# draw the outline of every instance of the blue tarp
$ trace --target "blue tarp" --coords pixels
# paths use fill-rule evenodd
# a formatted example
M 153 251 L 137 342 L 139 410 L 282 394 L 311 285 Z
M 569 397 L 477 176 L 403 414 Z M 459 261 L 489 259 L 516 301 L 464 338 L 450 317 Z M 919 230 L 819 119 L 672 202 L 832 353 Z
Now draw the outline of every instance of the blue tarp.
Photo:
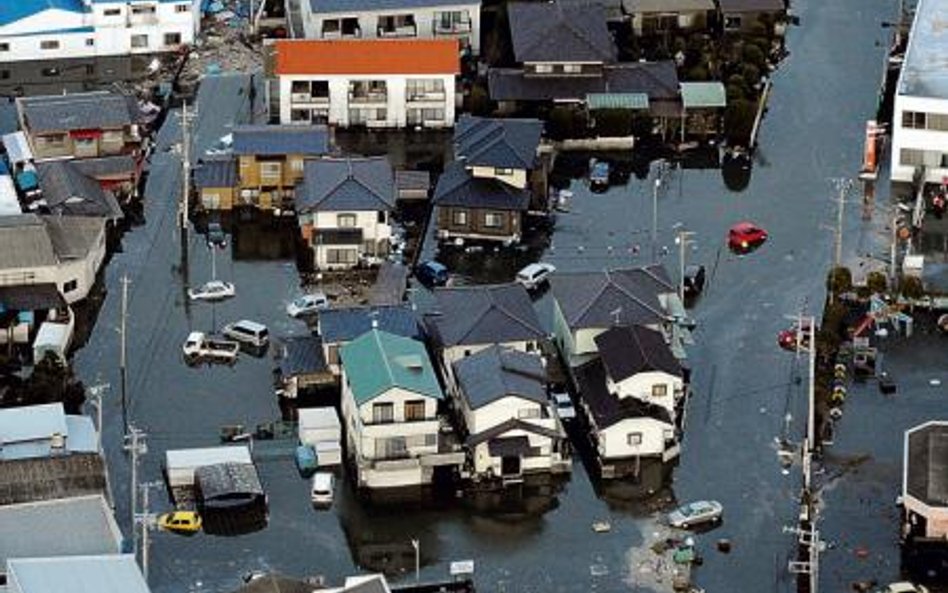
M 32 190 L 38 188 L 38 179 L 36 173 L 33 171 L 23 171 L 16 175 L 16 182 L 19 188 L 24 191 Z

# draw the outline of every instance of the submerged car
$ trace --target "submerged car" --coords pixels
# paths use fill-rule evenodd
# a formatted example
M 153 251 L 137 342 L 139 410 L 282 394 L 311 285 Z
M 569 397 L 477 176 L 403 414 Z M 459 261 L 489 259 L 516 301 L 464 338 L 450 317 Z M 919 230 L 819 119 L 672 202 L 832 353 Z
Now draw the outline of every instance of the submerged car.
M 521 284 L 528 290 L 534 290 L 548 280 L 548 277 L 557 269 L 551 263 L 533 263 L 528 265 L 519 271 L 516 275 L 516 281 Z
M 805 349 L 809 347 L 810 341 L 810 328 L 808 324 L 804 324 L 801 328 L 794 324 L 793 326 L 779 332 L 777 338 L 778 345 L 783 349 L 789 351 L 796 351 L 799 339 L 800 348 Z
M 429 260 L 418 265 L 415 270 L 415 277 L 423 284 L 429 287 L 440 286 L 444 286 L 447 282 L 449 278 L 448 271 L 444 265 L 437 261 Z
M 921 585 L 916 585 L 910 582 L 895 582 L 897 583 L 892 583 L 886 586 L 880 593 L 929 593 L 929 590 L 925 587 Z
M 313 477 L 311 485 L 311 501 L 314 507 L 321 508 L 327 508 L 331 506 L 333 501 L 334 485 L 334 474 L 327 472 L 317 472 Z
M 728 246 L 733 252 L 742 254 L 750 252 L 759 247 L 768 239 L 768 232 L 756 224 L 749 222 L 740 222 L 731 227 L 728 234 Z
M 212 280 L 197 288 L 188 290 L 188 295 L 191 300 L 218 301 L 233 297 L 236 295 L 235 286 L 231 283 L 216 280 Z
M 196 512 L 192 511 L 175 511 L 160 515 L 157 520 L 159 528 L 169 531 L 185 534 L 192 534 L 201 530 L 202 522 L 200 515 Z
M 685 267 L 683 283 L 685 297 L 696 297 L 702 293 L 705 284 L 706 276 L 705 268 L 703 265 L 693 264 Z
M 723 513 L 723 507 L 719 502 L 711 500 L 701 500 L 682 505 L 668 514 L 668 523 L 673 527 L 687 529 L 699 525 L 709 523 L 714 523 L 720 521 Z
M 590 163 L 589 181 L 591 186 L 597 188 L 604 188 L 609 186 L 609 180 L 610 168 L 608 162 L 592 159 Z
M 317 314 L 319 311 L 327 309 L 331 306 L 326 294 L 322 292 L 315 292 L 315 293 L 303 295 L 295 299 L 286 306 L 286 311 L 289 316 L 295 318 Z

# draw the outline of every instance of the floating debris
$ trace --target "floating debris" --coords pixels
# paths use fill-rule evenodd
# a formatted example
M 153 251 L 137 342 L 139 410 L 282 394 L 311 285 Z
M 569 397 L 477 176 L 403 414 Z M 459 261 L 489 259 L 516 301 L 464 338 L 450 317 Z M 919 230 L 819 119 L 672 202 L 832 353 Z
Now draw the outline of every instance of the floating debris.
M 592 523 L 592 530 L 597 533 L 605 533 L 611 531 L 611 524 L 606 521 L 597 521 Z

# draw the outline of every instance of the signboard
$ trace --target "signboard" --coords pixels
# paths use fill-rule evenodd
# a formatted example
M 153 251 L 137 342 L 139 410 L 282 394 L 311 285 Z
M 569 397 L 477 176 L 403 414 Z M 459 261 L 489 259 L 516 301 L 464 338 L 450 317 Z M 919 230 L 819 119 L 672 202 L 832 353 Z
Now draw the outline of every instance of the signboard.
M 474 573 L 474 560 L 465 560 L 463 561 L 455 561 L 450 563 L 450 576 L 457 576 L 470 575 Z

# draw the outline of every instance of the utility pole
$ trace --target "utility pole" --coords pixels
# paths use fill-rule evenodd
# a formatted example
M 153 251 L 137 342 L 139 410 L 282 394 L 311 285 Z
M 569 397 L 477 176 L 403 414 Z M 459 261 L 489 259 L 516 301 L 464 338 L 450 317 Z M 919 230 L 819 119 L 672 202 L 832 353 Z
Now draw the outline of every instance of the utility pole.
M 186 238 L 188 226 L 189 212 L 190 184 L 190 156 L 191 142 L 190 125 L 193 114 L 189 114 L 186 100 L 182 105 L 181 119 L 182 137 L 182 145 L 181 149 L 182 161 L 182 194 L 180 212 L 180 224 L 182 231 L 182 235 Z
M 141 529 L 141 567 L 144 578 L 147 584 L 149 569 L 149 560 L 150 532 L 154 528 L 156 520 L 154 515 L 150 512 L 149 499 L 149 492 L 152 487 L 159 487 L 161 484 L 157 482 L 147 482 L 140 485 L 142 496 L 142 513 L 137 515 L 135 521 L 135 527 Z
M 658 213 L 658 193 L 662 183 L 661 175 L 659 172 L 653 183 L 652 202 L 651 247 L 651 262 L 656 264 L 657 258 L 657 235 Z
M 138 533 L 136 526 L 138 518 L 137 511 L 138 471 L 139 456 L 147 453 L 147 447 L 144 441 L 146 434 L 134 426 L 130 425 L 125 436 L 125 442 L 124 449 L 131 454 L 130 473 L 131 485 L 130 490 L 130 506 L 132 522 L 133 548 L 137 550 L 138 538 Z
M 128 286 L 131 283 L 126 273 L 120 280 L 122 287 L 121 316 L 120 323 L 120 367 L 121 397 L 123 424 L 127 432 L 129 426 L 127 410 L 128 405 L 127 386 L 127 342 L 126 338 L 127 322 Z
M 110 384 L 104 383 L 89 387 L 90 399 L 90 404 L 96 408 L 97 451 L 105 462 L 105 452 L 102 446 L 103 424 L 103 418 L 102 399 L 103 391 L 110 388 Z M 114 510 L 115 506 L 107 463 L 103 463 L 106 495 L 110 508 Z
M 415 553 L 415 569 L 416 583 L 420 581 L 420 540 L 414 538 L 410 540 Z
M 680 229 L 677 234 L 676 241 L 679 247 L 679 297 L 683 305 L 685 300 L 685 266 L 686 248 L 692 244 L 691 238 L 696 233 Z
M 837 202 L 837 216 L 835 238 L 834 264 L 837 268 L 841 265 L 842 253 L 842 241 L 844 214 L 845 197 L 851 185 L 851 180 L 847 179 L 838 179 L 837 184 L 838 195 Z

